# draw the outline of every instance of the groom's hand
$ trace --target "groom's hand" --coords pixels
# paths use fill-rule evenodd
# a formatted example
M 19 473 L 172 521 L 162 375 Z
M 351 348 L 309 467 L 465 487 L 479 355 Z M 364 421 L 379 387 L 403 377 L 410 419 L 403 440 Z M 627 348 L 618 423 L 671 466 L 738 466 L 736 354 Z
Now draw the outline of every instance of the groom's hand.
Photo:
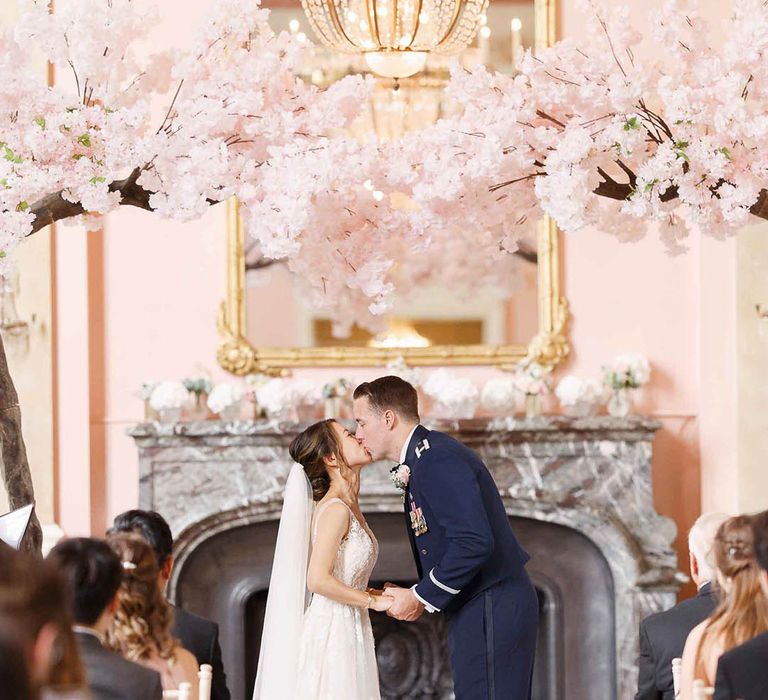
M 394 586 L 388 587 L 385 586 L 386 594 L 394 599 L 394 601 L 387 612 L 389 616 L 402 621 L 412 622 L 418 619 L 424 613 L 424 605 L 417 599 L 412 590 Z

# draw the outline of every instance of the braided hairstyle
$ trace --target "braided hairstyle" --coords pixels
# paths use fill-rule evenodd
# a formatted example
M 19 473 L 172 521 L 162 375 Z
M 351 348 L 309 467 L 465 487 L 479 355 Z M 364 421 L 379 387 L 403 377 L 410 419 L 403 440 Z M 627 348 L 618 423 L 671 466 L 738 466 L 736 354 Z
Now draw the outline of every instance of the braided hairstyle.
M 123 576 L 118 595 L 119 605 L 113 621 L 107 633 L 107 646 L 130 660 L 137 661 L 150 657 L 154 650 L 162 659 L 173 661 L 179 642 L 173 638 L 170 631 L 173 619 L 172 611 L 158 584 L 159 567 L 152 547 L 139 535 L 127 533 L 118 533 L 108 537 L 108 542 L 120 559 L 123 570 Z
M 699 645 L 699 660 L 706 658 L 710 647 L 718 639 L 724 652 L 768 631 L 768 600 L 763 593 L 760 584 L 760 567 L 755 558 L 752 517 L 743 515 L 731 518 L 723 523 L 717 531 L 713 549 L 715 561 L 724 594 L 720 603 L 710 618 Z
M 314 502 L 320 501 L 328 492 L 331 482 L 324 459 L 334 456 L 341 467 L 343 477 L 347 464 L 342 453 L 338 438 L 333 427 L 336 421 L 332 419 L 327 419 L 311 425 L 300 434 L 294 438 L 289 447 L 289 452 L 292 459 L 303 467 L 312 488 Z

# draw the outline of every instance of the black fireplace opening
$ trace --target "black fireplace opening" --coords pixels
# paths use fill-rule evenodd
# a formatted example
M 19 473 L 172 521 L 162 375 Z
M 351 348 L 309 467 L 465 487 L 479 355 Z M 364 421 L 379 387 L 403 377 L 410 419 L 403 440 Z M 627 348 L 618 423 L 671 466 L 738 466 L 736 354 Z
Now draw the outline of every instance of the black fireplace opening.
M 533 700 L 596 698 L 616 700 L 615 624 L 613 584 L 609 566 L 595 544 L 577 531 L 547 522 L 515 517 L 509 519 L 516 534 L 532 557 L 527 567 L 537 591 L 539 603 L 539 629 L 534 677 Z M 187 558 L 177 580 L 176 600 L 187 609 L 218 621 L 228 684 L 235 700 L 250 700 L 257 667 L 272 556 L 278 525 L 272 521 L 230 529 L 205 541 Z M 448 700 L 453 698 L 445 617 L 425 614 L 416 623 L 401 623 L 383 614 L 371 613 L 383 700 Z M 380 556 L 370 584 L 381 588 L 386 580 L 410 587 L 417 579 L 401 514 L 372 513 L 366 516 L 380 543 Z

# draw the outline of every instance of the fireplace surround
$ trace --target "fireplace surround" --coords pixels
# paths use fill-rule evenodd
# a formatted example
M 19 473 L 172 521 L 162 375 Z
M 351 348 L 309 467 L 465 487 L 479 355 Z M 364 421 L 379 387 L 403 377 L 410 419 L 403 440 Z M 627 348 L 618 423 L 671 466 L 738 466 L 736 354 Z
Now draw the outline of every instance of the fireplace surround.
M 637 625 L 642 616 L 674 605 L 679 578 L 672 546 L 675 524 L 654 512 L 651 485 L 651 444 L 658 422 L 643 418 L 592 418 L 540 417 L 531 419 L 495 418 L 436 423 L 430 426 L 453 434 L 480 454 L 491 471 L 502 494 L 513 529 L 533 558 L 527 567 L 540 597 L 540 626 L 534 684 L 536 700 L 630 700 L 636 685 Z M 235 700 L 250 699 L 284 481 L 291 464 L 286 447 L 304 425 L 261 421 L 245 423 L 143 423 L 131 429 L 140 457 L 140 506 L 160 511 L 168 520 L 174 533 L 176 563 L 169 587 L 169 597 L 189 610 L 218 620 L 229 685 Z M 426 615 L 416 624 L 401 623 L 373 613 L 383 698 L 452 698 L 443 617 Z M 388 479 L 387 465 L 375 464 L 363 472 L 361 505 L 380 542 L 381 554 L 372 580 L 412 583 L 416 575 L 405 530 L 400 497 Z

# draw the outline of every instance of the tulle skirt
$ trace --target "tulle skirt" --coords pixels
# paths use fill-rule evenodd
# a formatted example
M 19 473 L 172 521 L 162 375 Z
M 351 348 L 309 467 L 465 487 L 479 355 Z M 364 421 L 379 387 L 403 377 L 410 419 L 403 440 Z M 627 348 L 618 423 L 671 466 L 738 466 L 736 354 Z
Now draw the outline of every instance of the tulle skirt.
M 380 700 L 379 682 L 370 617 L 367 610 L 340 604 L 316 594 L 305 614 L 295 700 Z

